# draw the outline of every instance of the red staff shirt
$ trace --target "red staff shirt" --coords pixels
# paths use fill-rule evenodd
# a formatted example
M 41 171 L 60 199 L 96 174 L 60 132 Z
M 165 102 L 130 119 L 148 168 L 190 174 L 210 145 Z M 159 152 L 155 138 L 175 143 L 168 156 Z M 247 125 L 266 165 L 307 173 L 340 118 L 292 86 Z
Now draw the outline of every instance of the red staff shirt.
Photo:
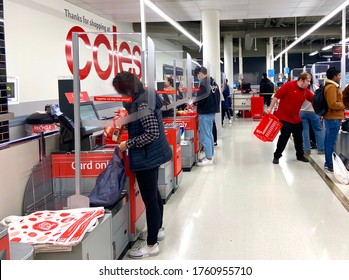
M 283 85 L 282 85 L 280 89 L 275 93 L 275 97 L 279 99 L 279 104 L 277 109 L 275 113 L 274 112 L 275 116 L 281 120 L 294 124 L 302 121 L 299 115 L 300 110 L 302 105 L 305 100 L 312 102 L 313 97 L 313 93 L 307 88 L 303 89 L 298 86 L 297 81 L 290 81 Z

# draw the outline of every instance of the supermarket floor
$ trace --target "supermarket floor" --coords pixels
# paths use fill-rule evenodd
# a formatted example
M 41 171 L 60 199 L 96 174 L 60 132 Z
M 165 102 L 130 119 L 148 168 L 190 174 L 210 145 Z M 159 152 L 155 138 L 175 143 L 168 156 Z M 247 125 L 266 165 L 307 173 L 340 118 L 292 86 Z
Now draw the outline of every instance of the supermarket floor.
M 179 190 L 166 202 L 164 223 L 166 237 L 160 244 L 160 255 L 148 259 L 171 260 L 181 259 L 212 260 L 226 259 L 245 260 L 306 260 L 349 259 L 349 213 L 337 197 L 344 196 L 349 193 L 349 186 L 339 186 L 333 183 L 333 176 L 326 176 L 318 166 L 323 166 L 324 158 L 314 153 L 311 157 L 312 163 L 304 163 L 296 160 L 293 144 L 290 140 L 279 165 L 271 164 L 276 143 L 265 143 L 259 140 L 252 133 L 258 122 L 250 119 L 239 119 L 223 128 L 223 135 L 215 151 L 215 165 L 206 167 L 193 167 L 192 172 L 185 172 Z M 336 188 L 337 196 L 320 175 Z M 126 254 L 125 259 L 129 259 Z

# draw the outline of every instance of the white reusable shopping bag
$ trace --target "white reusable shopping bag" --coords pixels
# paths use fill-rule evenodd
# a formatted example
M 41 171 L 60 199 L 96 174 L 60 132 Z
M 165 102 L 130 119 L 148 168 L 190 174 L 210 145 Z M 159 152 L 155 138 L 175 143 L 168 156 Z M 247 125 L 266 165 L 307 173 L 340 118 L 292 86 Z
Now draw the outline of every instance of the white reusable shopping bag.
M 349 184 L 349 173 L 344 164 L 338 155 L 334 152 L 333 152 L 332 156 L 333 162 L 333 166 L 334 176 L 337 181 L 342 184 Z

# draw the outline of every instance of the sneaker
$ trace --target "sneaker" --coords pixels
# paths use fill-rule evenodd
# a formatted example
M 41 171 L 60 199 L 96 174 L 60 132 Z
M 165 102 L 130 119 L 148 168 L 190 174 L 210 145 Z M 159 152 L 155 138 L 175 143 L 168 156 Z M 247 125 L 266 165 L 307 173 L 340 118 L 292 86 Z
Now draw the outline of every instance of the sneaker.
M 318 155 L 324 155 L 325 153 L 325 151 L 318 151 Z
M 149 247 L 146 242 L 143 242 L 135 248 L 130 250 L 129 255 L 129 257 L 134 258 L 138 258 L 136 259 L 142 258 L 154 256 L 158 255 L 160 250 L 159 249 L 159 243 L 154 244 L 152 247 Z
M 306 155 L 310 155 L 311 153 L 311 151 L 304 151 L 305 156 Z
M 230 118 L 229 123 L 230 124 L 232 124 L 232 120 Z
M 335 172 L 333 170 L 333 168 L 331 168 L 326 165 L 324 167 L 325 172 L 333 174 L 331 173 Z
M 305 157 L 303 156 L 296 159 L 300 161 L 301 161 L 306 163 L 310 161 Z
M 161 241 L 165 238 L 164 227 L 161 227 L 158 232 L 157 239 L 159 241 Z M 148 232 L 147 230 L 143 230 L 139 236 L 138 238 L 142 240 L 147 240 Z
M 279 159 L 278 158 L 274 158 L 272 162 L 274 163 L 272 164 L 279 164 Z
M 197 163 L 197 166 L 201 167 L 208 166 L 212 166 L 213 164 L 213 159 L 210 160 L 206 158 L 204 159 L 200 162 Z

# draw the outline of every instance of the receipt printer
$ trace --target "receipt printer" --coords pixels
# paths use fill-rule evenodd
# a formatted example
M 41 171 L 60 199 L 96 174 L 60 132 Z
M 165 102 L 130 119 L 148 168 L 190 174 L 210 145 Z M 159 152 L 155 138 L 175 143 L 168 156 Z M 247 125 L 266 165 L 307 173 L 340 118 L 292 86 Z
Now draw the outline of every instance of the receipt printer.
M 0 260 L 9 260 L 10 258 L 9 237 L 8 239 L 7 227 L 4 226 L 0 224 Z

